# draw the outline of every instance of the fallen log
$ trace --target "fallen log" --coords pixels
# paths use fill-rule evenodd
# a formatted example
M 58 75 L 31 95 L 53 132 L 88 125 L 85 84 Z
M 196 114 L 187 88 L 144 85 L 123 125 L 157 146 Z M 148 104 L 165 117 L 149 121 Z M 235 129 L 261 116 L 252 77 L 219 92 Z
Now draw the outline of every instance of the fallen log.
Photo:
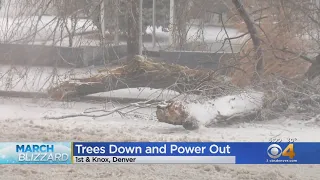
M 261 109 L 253 109 L 249 111 L 245 111 L 228 115 L 223 115 L 219 114 L 214 118 L 207 122 L 203 124 L 201 124 L 199 120 L 195 117 L 189 114 L 187 107 L 186 109 L 187 104 L 182 102 L 177 101 L 173 101 L 157 106 L 156 116 L 157 116 L 159 122 L 163 122 L 168 124 L 184 126 L 183 127 L 188 130 L 194 130 L 198 129 L 202 125 L 208 128 L 215 127 L 223 127 L 246 122 L 258 121 L 262 121 Z
M 64 82 L 55 87 L 50 88 L 48 91 L 50 97 L 56 100 L 64 100 L 84 96 L 91 94 L 126 88 L 133 88 L 148 87 L 156 89 L 170 89 L 182 93 L 186 93 L 210 96 L 211 98 L 219 94 L 227 93 L 227 90 L 232 90 L 235 88 L 231 83 L 226 81 L 220 76 L 213 71 L 192 69 L 183 66 L 158 62 L 139 56 L 135 56 L 133 59 L 123 66 L 109 70 L 107 69 L 99 71 L 99 73 L 91 77 L 85 78 L 73 79 Z M 159 105 L 156 112 L 159 122 L 162 122 L 174 125 L 182 125 L 185 129 L 194 130 L 199 128 L 199 122 L 195 117 L 190 116 L 183 103 L 175 102 L 170 102 L 163 105 Z
M 170 124 L 183 126 L 186 130 L 194 130 L 199 128 L 200 126 L 205 127 L 222 127 L 242 123 L 256 121 L 260 121 L 270 117 L 266 111 L 262 109 L 264 100 L 264 93 L 253 91 L 246 91 L 248 92 L 237 93 L 237 94 L 220 97 L 213 100 L 209 99 L 194 102 L 180 101 L 173 101 L 164 103 L 157 106 L 156 114 L 159 122 L 164 122 Z
M 170 64 L 158 62 L 139 56 L 135 56 L 133 59 L 123 66 L 109 70 L 107 69 L 102 70 L 97 74 L 91 77 L 85 78 L 73 79 L 64 82 L 54 87 L 48 89 L 49 98 L 50 97 L 56 100 L 63 100 L 71 98 L 84 96 L 97 93 L 120 89 L 129 88 L 149 87 L 156 89 L 163 89 L 167 88 L 181 93 L 186 92 L 194 94 L 217 94 L 223 92 L 228 88 L 234 87 L 229 83 L 227 83 L 218 75 L 214 71 L 190 69 L 187 67 L 174 64 Z

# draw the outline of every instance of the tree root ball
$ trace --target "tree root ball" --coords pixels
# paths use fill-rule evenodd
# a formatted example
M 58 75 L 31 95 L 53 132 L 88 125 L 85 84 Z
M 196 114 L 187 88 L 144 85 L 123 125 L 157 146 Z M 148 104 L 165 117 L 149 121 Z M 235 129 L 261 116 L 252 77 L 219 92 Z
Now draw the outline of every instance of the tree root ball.
M 189 115 L 189 114 L 185 106 L 182 102 L 175 101 L 173 102 L 166 102 L 162 104 L 157 106 L 157 109 L 156 114 L 159 122 L 162 122 L 174 125 L 182 125 L 185 129 L 190 130 L 195 130 L 199 128 L 199 123 L 196 119 L 195 117 Z
M 162 122 L 174 125 L 182 125 L 185 120 L 189 115 L 183 103 L 176 101 L 172 102 L 164 102 L 164 103 L 157 106 L 156 116 L 157 116 L 159 122 Z

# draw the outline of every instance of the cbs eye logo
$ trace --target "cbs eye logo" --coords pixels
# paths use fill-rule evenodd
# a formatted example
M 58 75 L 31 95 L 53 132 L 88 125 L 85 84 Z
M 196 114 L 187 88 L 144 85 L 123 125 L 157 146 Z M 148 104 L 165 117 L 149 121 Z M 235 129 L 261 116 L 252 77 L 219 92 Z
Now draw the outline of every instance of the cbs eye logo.
M 283 151 L 282 148 L 277 144 L 272 144 L 268 147 L 267 152 L 268 156 L 273 159 L 276 159 L 282 156 L 286 157 L 290 157 L 288 158 L 293 159 L 295 157 L 294 146 L 293 144 L 289 144 Z

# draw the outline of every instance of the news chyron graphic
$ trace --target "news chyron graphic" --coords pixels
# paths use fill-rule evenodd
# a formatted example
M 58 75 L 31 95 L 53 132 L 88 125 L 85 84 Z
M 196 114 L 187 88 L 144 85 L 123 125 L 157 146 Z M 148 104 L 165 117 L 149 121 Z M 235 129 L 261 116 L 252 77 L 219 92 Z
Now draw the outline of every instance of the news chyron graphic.
M 29 143 L 10 142 L 6 143 L 0 143 L 0 164 L 71 164 L 71 143 L 65 143 L 61 142 L 57 143 L 51 142 L 53 143 L 47 143 L 49 142 L 43 143 L 39 142 L 33 143 Z
M 267 159 L 267 162 L 274 163 L 283 163 L 288 162 L 292 163 L 293 162 L 297 162 L 297 160 L 293 158 L 296 156 L 294 149 L 294 144 L 292 143 L 289 144 L 282 147 L 278 144 L 271 144 L 267 149 L 267 153 L 270 158 L 271 159 Z

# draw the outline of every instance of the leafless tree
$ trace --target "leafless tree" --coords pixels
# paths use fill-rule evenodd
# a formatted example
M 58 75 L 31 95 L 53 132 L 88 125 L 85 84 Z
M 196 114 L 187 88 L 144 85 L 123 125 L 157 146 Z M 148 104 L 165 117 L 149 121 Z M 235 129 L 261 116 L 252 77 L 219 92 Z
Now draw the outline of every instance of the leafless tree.
M 255 71 L 258 73 L 256 74 L 255 72 L 254 80 L 255 81 L 259 80 L 263 75 L 264 69 L 264 64 L 263 53 L 262 49 L 261 42 L 258 36 L 258 32 L 254 24 L 254 22 L 245 8 L 241 1 L 242 0 L 232 0 L 232 1 L 236 8 L 239 13 L 239 14 L 244 21 L 250 34 L 252 40 L 256 55 L 256 61 Z
M 127 5 L 128 9 L 127 10 L 127 17 L 128 21 L 127 32 L 127 54 L 128 60 L 132 59 L 134 56 L 139 54 L 139 1 L 134 0 L 130 0 Z

